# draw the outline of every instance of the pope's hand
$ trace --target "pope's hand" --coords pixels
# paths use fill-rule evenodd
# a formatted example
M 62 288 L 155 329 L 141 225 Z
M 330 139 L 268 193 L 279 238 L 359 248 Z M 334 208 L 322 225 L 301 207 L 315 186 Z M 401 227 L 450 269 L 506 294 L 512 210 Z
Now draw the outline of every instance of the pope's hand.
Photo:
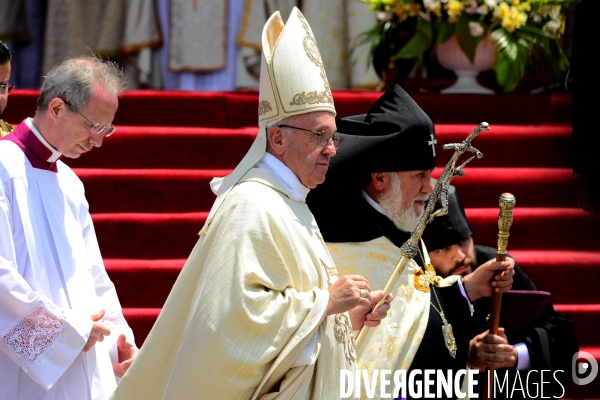
M 122 377 L 129 368 L 140 350 L 136 346 L 127 342 L 125 334 L 121 334 L 117 340 L 118 360 L 119 362 L 113 365 L 113 369 L 116 376 Z
M 499 328 L 497 336 L 486 331 L 474 337 L 470 342 L 468 358 L 468 363 L 469 367 L 478 369 L 482 371 L 486 368 L 496 369 L 513 367 L 517 364 L 518 352 L 513 346 L 508 344 L 507 338 L 504 332 L 504 328 Z
M 382 299 L 384 294 L 383 291 L 377 291 L 371 293 L 369 306 L 358 306 L 351 310 L 349 312 L 350 317 L 353 330 L 360 330 L 363 326 L 371 327 L 375 327 L 379 325 L 381 320 L 385 318 L 391 306 L 391 303 L 393 299 L 393 294 L 388 295 L 385 302 L 379 307 L 375 311 L 371 312 L 375 305 Z
M 493 291 L 499 293 L 503 293 L 511 290 L 513 279 L 515 261 L 511 258 L 507 258 L 506 261 L 501 261 L 490 260 L 480 266 L 472 273 L 464 277 L 464 287 L 470 300 L 473 301 L 481 297 L 490 297 Z
M 328 288 L 329 294 L 329 300 L 327 310 L 327 316 L 348 311 L 358 306 L 369 308 L 371 303 L 370 287 L 366 278 L 358 275 L 349 275 L 340 277 L 333 285 Z
M 110 335 L 110 329 L 105 326 L 97 321 L 101 321 L 105 313 L 104 309 L 102 309 L 97 313 L 90 315 L 93 322 L 92 328 L 87 342 L 82 351 L 85 352 L 89 351 L 97 342 L 101 342 L 104 340 L 104 336 Z

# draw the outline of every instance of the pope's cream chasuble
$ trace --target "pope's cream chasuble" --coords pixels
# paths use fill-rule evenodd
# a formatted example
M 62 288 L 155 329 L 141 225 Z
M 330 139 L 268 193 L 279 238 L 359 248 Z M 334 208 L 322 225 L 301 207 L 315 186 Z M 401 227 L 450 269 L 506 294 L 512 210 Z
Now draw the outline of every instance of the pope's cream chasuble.
M 429 317 L 431 296 L 429 284 L 434 281 L 435 275 L 422 270 L 414 260 L 410 260 L 406 265 L 392 291 L 394 298 L 387 316 L 377 328 L 368 328 L 368 332 L 357 352 L 358 358 L 357 369 L 368 370 L 371 377 L 374 370 L 388 369 L 393 372 L 400 369 L 408 371 L 425 333 Z M 346 275 L 361 275 L 368 279 L 372 291 L 383 290 L 394 270 L 401 258 L 400 249 L 383 236 L 367 242 L 327 243 L 330 253 L 341 276 Z M 439 286 L 446 286 L 455 282 L 457 278 L 450 278 L 443 280 L 438 280 Z M 422 252 L 425 256 L 425 263 L 429 262 L 426 250 L 423 245 Z M 377 382 L 375 395 L 378 399 L 379 384 Z M 366 398 L 364 391 L 361 398 Z
M 274 399 L 279 391 L 292 387 L 296 399 L 339 399 L 340 369 L 354 370 L 356 356 L 349 318 L 346 313 L 325 317 L 329 297 L 326 289 L 338 279 L 337 272 L 313 217 L 305 203 L 292 200 L 281 186 L 262 168 L 252 168 L 232 189 L 209 224 L 202 230 L 200 238 L 182 271 L 157 321 L 144 344 L 138 357 L 119 385 L 113 399 L 190 399 L 194 398 Z M 314 364 L 291 368 L 301 351 L 316 333 L 318 356 Z

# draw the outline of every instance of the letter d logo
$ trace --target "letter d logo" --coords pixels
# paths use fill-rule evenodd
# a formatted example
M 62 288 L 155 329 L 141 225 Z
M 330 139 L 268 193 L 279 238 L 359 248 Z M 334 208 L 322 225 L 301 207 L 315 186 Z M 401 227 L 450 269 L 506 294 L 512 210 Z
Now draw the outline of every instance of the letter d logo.
M 586 351 L 580 351 L 574 354 L 572 360 L 572 377 L 575 384 L 580 385 L 586 385 L 592 382 L 596 377 L 598 373 L 598 364 L 594 356 Z M 581 377 L 586 375 L 589 370 L 589 375 L 585 377 Z

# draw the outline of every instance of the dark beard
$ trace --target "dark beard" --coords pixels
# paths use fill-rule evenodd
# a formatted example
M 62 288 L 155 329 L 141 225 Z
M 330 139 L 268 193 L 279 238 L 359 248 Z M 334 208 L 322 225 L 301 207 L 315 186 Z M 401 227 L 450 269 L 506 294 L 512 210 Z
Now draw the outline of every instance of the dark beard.
M 456 270 L 466 265 L 470 267 L 470 270 L 468 270 L 464 271 L 461 275 L 465 276 L 471 273 L 476 269 L 477 265 L 476 255 L 475 253 L 473 259 L 467 262 L 465 262 L 466 258 L 460 262 L 456 263 L 454 267 L 449 271 L 449 276 L 453 275 Z

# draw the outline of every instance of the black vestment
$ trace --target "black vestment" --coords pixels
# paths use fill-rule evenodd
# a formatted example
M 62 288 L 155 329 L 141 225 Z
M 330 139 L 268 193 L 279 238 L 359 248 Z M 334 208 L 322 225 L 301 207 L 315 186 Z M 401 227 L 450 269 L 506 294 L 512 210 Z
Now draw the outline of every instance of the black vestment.
M 514 391 L 511 398 L 541 398 L 540 387 L 537 387 L 537 397 L 534 383 L 540 384 L 541 372 L 532 372 L 529 392 L 525 389 L 527 372 L 533 371 L 551 370 L 552 374 L 544 373 L 544 381 L 550 383 L 544 384 L 544 396 L 552 397 L 562 395 L 567 379 L 571 376 L 572 358 L 579 348 L 572 321 L 564 315 L 554 310 L 552 304 L 548 303 L 545 308 L 541 319 L 533 325 L 529 324 L 513 332 L 506 332 L 507 337 L 510 344 L 525 343 L 528 349 L 531 363 L 530 370 L 519 372 L 525 391 Z M 488 318 L 491 308 L 491 298 L 480 298 L 475 303 L 475 312 L 474 316 L 477 332 L 480 333 L 488 329 Z M 519 265 L 515 261 L 515 273 L 511 290 L 526 290 L 533 291 L 537 290 L 536 286 Z M 496 249 L 486 246 L 475 245 L 475 252 L 477 263 L 477 267 L 492 259 L 496 259 Z M 517 378 L 515 369 L 499 369 L 498 374 L 509 373 L 507 381 L 512 385 Z M 497 399 L 507 398 L 511 393 L 504 392 L 493 397 Z M 504 318 L 513 318 L 520 319 L 519 315 L 510 316 L 505 314 Z M 555 375 L 560 384 L 551 376 Z

